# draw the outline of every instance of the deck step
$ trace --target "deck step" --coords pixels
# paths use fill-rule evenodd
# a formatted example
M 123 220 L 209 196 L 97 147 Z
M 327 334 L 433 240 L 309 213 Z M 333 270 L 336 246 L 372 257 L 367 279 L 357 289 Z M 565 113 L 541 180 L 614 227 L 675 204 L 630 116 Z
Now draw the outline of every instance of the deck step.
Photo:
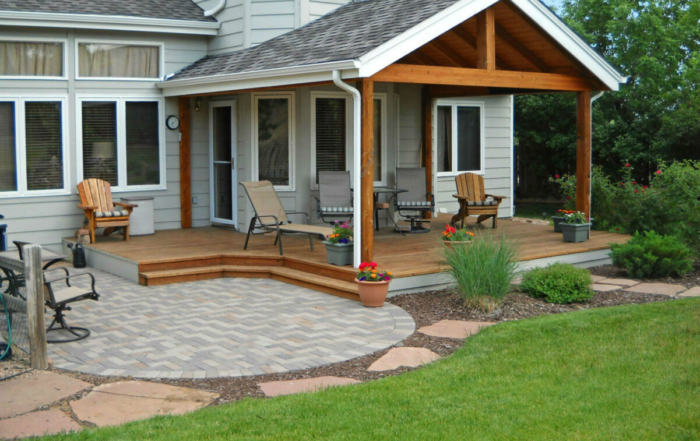
M 147 286 L 153 286 L 226 277 L 263 278 L 269 278 L 350 299 L 359 300 L 356 283 L 331 278 L 312 273 L 290 268 L 275 266 L 213 265 L 207 266 L 140 272 L 139 277 L 140 284 Z

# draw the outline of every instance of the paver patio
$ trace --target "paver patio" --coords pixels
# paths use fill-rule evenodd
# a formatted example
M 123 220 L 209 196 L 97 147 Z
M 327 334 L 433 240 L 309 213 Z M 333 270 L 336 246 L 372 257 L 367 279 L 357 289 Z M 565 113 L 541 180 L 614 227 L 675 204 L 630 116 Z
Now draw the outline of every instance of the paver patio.
M 148 288 L 97 270 L 90 270 L 97 278 L 97 290 L 101 295 L 99 302 L 79 302 L 67 315 L 68 323 L 89 328 L 93 334 L 87 339 L 71 343 L 49 345 L 49 356 L 58 368 L 105 376 L 130 376 L 138 378 L 191 378 L 232 377 L 293 371 L 342 361 L 368 354 L 398 343 L 414 332 L 415 324 L 410 315 L 398 307 L 388 304 L 381 308 L 365 308 L 357 302 L 268 279 L 217 279 Z

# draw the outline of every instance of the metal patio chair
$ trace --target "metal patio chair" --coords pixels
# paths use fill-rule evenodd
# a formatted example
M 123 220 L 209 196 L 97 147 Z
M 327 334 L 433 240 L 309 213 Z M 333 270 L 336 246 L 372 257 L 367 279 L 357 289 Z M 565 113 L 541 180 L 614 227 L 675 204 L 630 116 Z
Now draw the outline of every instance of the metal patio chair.
M 86 328 L 71 326 L 65 321 L 64 312 L 72 309 L 69 304 L 85 300 L 99 300 L 99 295 L 95 289 L 95 279 L 93 275 L 89 273 L 84 273 L 70 275 L 66 269 L 66 275 L 55 276 L 54 274 L 45 275 L 45 306 L 54 311 L 54 317 L 46 332 L 48 343 L 62 343 L 76 341 L 84 339 L 90 335 L 90 331 Z M 71 286 L 70 280 L 76 278 L 88 276 L 91 280 L 91 288 L 87 289 Z M 59 339 L 49 338 L 49 334 L 58 332 L 64 330 L 73 335 L 73 337 L 64 339 Z M 57 287 L 63 280 L 67 287 Z
M 427 192 L 426 175 L 426 169 L 421 167 L 419 168 L 396 168 L 396 187 L 407 191 L 397 194 L 394 199 L 395 211 L 401 216 L 410 221 L 410 229 L 406 232 L 413 233 L 427 233 L 431 228 L 424 228 L 422 224 L 431 222 L 424 216 L 429 212 L 433 211 L 435 203 L 433 194 Z
M 352 192 L 350 182 L 350 173 L 347 171 L 321 171 L 318 178 L 319 188 L 319 195 L 316 199 L 317 203 L 317 212 L 324 223 L 333 223 L 339 220 L 348 221 L 352 221 L 354 214 L 354 210 L 352 202 Z

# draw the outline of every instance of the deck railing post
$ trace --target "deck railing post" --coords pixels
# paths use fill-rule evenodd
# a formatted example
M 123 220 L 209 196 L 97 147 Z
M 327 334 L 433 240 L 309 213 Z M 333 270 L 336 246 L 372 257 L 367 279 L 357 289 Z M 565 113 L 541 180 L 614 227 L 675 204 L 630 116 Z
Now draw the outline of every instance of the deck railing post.
M 32 244 L 23 247 L 23 255 L 25 268 L 24 272 L 25 276 L 27 307 L 27 316 L 29 333 L 30 355 L 30 363 L 32 368 L 37 369 L 47 369 L 48 365 L 47 342 L 44 315 L 44 280 L 41 255 L 41 246 Z

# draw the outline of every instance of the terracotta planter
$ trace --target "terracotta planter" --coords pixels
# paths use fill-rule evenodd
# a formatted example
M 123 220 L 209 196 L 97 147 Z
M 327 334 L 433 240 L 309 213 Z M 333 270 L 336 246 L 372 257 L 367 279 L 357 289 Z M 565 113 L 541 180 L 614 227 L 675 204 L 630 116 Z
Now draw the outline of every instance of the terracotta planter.
M 443 243 L 447 248 L 452 249 L 457 246 L 464 246 L 472 244 L 472 241 L 447 241 L 443 240 Z
M 390 281 L 376 282 L 368 282 L 355 279 L 358 286 L 359 295 L 364 307 L 381 307 L 383 306 L 388 293 L 388 289 Z

